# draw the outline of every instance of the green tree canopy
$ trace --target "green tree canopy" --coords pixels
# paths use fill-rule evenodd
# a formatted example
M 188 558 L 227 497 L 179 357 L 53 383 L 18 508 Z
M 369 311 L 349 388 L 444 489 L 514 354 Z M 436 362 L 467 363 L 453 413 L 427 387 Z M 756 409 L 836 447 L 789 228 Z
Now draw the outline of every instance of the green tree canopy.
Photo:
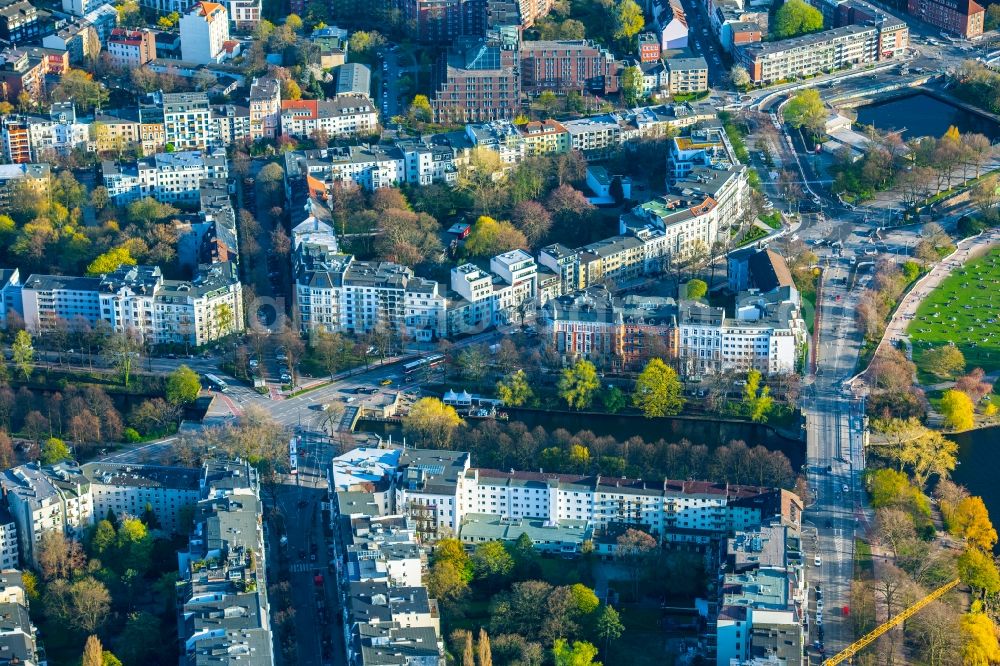
M 620 87 L 621 87 L 622 98 L 625 104 L 630 107 L 634 106 L 643 98 L 644 78 L 641 69 L 637 66 L 630 66 L 625 68 L 622 74 Z
M 465 242 L 465 251 L 472 256 L 493 256 L 517 248 L 525 248 L 529 247 L 526 236 L 509 222 L 496 220 L 487 216 L 480 216 L 474 224 Z
M 692 279 L 686 283 L 686 294 L 688 299 L 699 300 L 705 296 L 708 292 L 708 286 L 705 281 L 698 279 Z
M 497 397 L 502 401 L 504 405 L 513 407 L 522 406 L 533 397 L 533 392 L 528 381 L 527 376 L 524 371 L 519 369 L 498 382 L 496 388 Z
M 600 662 L 593 661 L 597 655 L 598 651 L 596 647 L 590 643 L 583 641 L 573 641 L 571 645 L 566 639 L 557 639 L 553 645 L 553 657 L 555 666 L 600 666 Z
M 595 366 L 587 360 L 579 359 L 573 366 L 563 369 L 562 373 L 557 385 L 560 397 L 564 400 L 571 409 L 583 409 L 590 406 L 594 394 L 600 386 Z
M 954 430 L 970 430 L 974 425 L 974 406 L 971 399 L 966 393 L 950 388 L 941 398 L 940 407 L 946 426 Z
M 166 388 L 166 396 L 168 401 L 174 405 L 178 405 L 193 402 L 197 397 L 201 389 L 199 377 L 193 370 L 186 365 L 181 365 L 168 376 Z
M 963 354 L 955 345 L 945 345 L 925 351 L 920 358 L 919 368 L 941 379 L 953 378 L 965 370 L 966 362 Z
M 614 30 L 614 38 L 624 45 L 630 45 L 634 36 L 641 32 L 645 24 L 642 8 L 633 0 L 618 0 L 611 5 Z
M 827 111 L 817 89 L 813 88 L 807 88 L 797 92 L 793 98 L 785 105 L 783 113 L 785 121 L 795 128 L 804 128 L 815 134 L 821 132 L 825 127 Z M 789 0 L 803 4 L 800 0 Z
M 775 15 L 772 33 L 778 40 L 819 31 L 823 29 L 823 17 L 821 12 L 802 0 L 786 0 L 778 9 Z
M 477 545 L 471 557 L 475 578 L 484 579 L 493 584 L 497 584 L 509 575 L 514 568 L 515 564 L 514 559 L 501 541 L 490 541 Z
M 647 364 L 637 379 L 635 391 L 633 395 L 633 404 L 642 410 L 646 417 L 659 417 L 678 414 L 683 407 L 684 402 L 681 385 L 675 370 L 658 358 L 653 358 Z
M 63 440 L 53 437 L 51 437 L 43 443 L 41 451 L 41 462 L 46 465 L 51 465 L 68 459 L 72 456 L 70 450 Z
M 93 276 L 103 275 L 114 271 L 124 265 L 136 265 L 137 261 L 132 256 L 128 245 L 121 245 L 105 252 L 94 259 L 88 266 L 86 270 L 88 275 Z

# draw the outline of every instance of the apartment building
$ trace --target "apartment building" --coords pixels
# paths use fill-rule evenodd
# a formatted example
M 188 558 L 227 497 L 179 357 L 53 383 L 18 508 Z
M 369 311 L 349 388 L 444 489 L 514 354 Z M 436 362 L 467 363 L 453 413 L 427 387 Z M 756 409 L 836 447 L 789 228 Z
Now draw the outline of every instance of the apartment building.
M 417 41 L 432 44 L 447 44 L 463 36 L 483 34 L 486 26 L 486 3 L 480 0 L 405 0 L 399 4 L 404 18 L 413 28 L 413 34 Z
M 530 121 L 518 127 L 524 147 L 525 155 L 529 157 L 544 155 L 567 153 L 571 148 L 571 137 L 569 131 L 560 123 L 552 119 L 541 121 Z
M 684 48 L 688 47 L 689 31 L 689 26 L 683 6 L 680 0 L 652 0 L 651 5 L 651 11 L 656 29 L 656 34 L 661 51 Z
M 517 249 L 492 257 L 490 263 L 490 271 L 485 271 L 472 264 L 466 264 L 453 268 L 450 275 L 451 297 L 448 303 L 448 335 L 478 330 L 519 320 L 520 316 L 538 294 L 538 267 L 533 257 L 525 251 Z
M 520 50 L 521 89 L 528 94 L 537 94 L 546 90 L 562 93 L 571 91 L 586 92 L 605 95 L 618 91 L 617 66 L 613 54 L 589 40 L 565 40 L 561 41 L 523 41 Z
M 378 113 L 372 102 L 367 97 L 357 96 L 339 96 L 329 100 L 284 100 L 281 104 L 281 133 L 298 138 L 308 138 L 318 133 L 324 133 L 329 137 L 369 135 L 377 133 L 379 126 Z
M 569 132 L 571 149 L 580 151 L 589 159 L 596 159 L 608 155 L 622 144 L 622 128 L 619 117 L 613 113 L 605 115 L 562 121 L 563 127 Z
M 224 152 L 194 150 L 154 154 L 132 163 L 123 163 L 116 161 L 103 161 L 102 166 L 102 178 L 109 195 L 116 204 L 121 205 L 146 197 L 152 197 L 161 202 L 193 202 L 198 200 L 200 187 L 206 178 L 228 178 L 228 164 Z
M 19 566 L 19 551 L 17 535 L 17 525 L 13 515 L 5 505 L 0 505 L 0 567 L 4 572 Z M 4 580 L 4 585 L 0 592 L 0 603 L 10 603 L 8 586 Z
M 31 46 L 9 47 L 0 52 L 0 98 L 16 105 L 20 92 L 25 92 L 34 99 L 42 99 L 46 89 L 46 77 L 51 74 L 60 75 L 70 67 L 69 55 L 68 51 Z
M 0 38 L 11 43 L 22 43 L 35 39 L 41 35 L 41 24 L 36 8 L 27 0 L 17 0 L 13 2 L 7 2 L 0 9 Z
M 20 274 L 17 268 L 10 269 L 2 268 L 0 272 L 0 328 L 7 330 L 9 323 L 9 317 L 11 313 L 22 317 L 22 307 Z
M 217 264 L 200 266 L 193 281 L 163 280 L 159 267 L 141 266 L 125 266 L 100 278 L 40 275 L 30 275 L 21 289 L 21 305 L 27 329 L 34 333 L 50 330 L 65 323 L 83 321 L 92 326 L 101 320 L 117 331 L 134 331 L 153 344 L 179 344 L 197 347 L 243 329 L 242 291 L 233 262 L 221 262 Z
M 246 106 L 234 104 L 221 104 L 211 106 L 212 127 L 211 134 L 214 140 L 224 146 L 250 139 L 251 118 L 250 109 Z
M 249 99 L 250 121 L 250 140 L 274 139 L 278 135 L 281 110 L 281 103 L 280 86 L 278 80 L 272 77 L 264 77 L 259 79 L 255 78 L 251 84 Z
M 370 98 L 371 94 L 371 71 L 368 66 L 360 63 L 345 63 L 336 68 L 335 79 L 336 84 L 335 91 L 336 96 L 359 96 Z
M 291 183 L 309 178 L 325 184 L 328 189 L 338 184 L 350 182 L 368 191 L 372 191 L 381 187 L 397 186 L 406 181 L 406 168 L 404 152 L 395 146 L 367 145 L 354 145 L 341 147 L 289 152 L 285 154 L 286 191 L 291 195 Z
M 68 102 L 52 104 L 49 115 L 9 115 L 0 120 L 0 131 L 3 137 L 4 157 L 10 162 L 15 164 L 50 161 L 56 156 L 66 156 L 74 149 L 88 146 L 91 142 L 91 125 L 77 121 L 73 104 Z
M 364 334 L 378 327 L 393 330 L 404 329 L 409 338 L 424 341 L 436 340 L 445 337 L 445 300 L 436 282 L 413 276 L 412 269 L 390 262 L 358 262 L 352 255 L 336 254 L 336 243 L 314 237 L 297 243 L 293 260 L 295 279 L 295 296 L 294 309 L 304 333 L 318 326 L 329 331 L 340 331 Z
M 112 62 L 115 66 L 124 69 L 134 69 L 146 64 L 156 58 L 155 37 L 153 32 L 148 29 L 141 29 L 135 30 L 123 28 L 115 28 L 106 43 L 106 47 Z
M 907 0 L 907 11 L 912 15 L 944 30 L 968 39 L 976 38 L 983 34 L 985 22 L 985 8 L 973 0 Z
M 229 41 L 229 15 L 224 5 L 206 1 L 196 3 L 183 14 L 179 23 L 182 59 L 186 62 L 200 64 L 219 63 L 231 56 L 231 51 L 226 47 Z
M 179 521 L 183 514 L 192 509 L 201 497 L 200 482 L 203 470 L 190 468 L 152 465 L 95 462 L 82 465 L 82 472 L 90 482 L 95 520 L 100 520 L 112 512 L 118 516 L 126 515 L 140 517 L 149 509 L 155 516 L 161 528 L 169 534 L 181 534 L 188 528 Z
M 485 514 L 512 520 L 541 519 L 551 526 L 586 523 L 597 533 L 622 525 L 640 525 L 662 541 L 708 545 L 733 532 L 757 528 L 766 518 L 777 517 L 784 524 L 798 528 L 802 510 L 801 501 L 790 492 L 771 488 L 670 480 L 652 483 L 638 479 L 585 475 L 558 474 L 541 471 L 505 471 L 472 467 L 468 452 L 390 448 L 397 453 L 395 474 L 385 481 L 391 489 L 392 503 L 386 515 L 404 515 L 425 544 L 445 534 L 459 534 L 466 517 Z M 380 511 L 376 502 L 353 503 L 367 516 Z
M 708 65 L 704 58 L 700 56 L 694 57 L 678 57 L 667 59 L 665 65 L 668 72 L 668 90 L 671 95 L 700 93 L 708 90 Z
M 186 664 L 201 666 L 217 663 L 221 654 L 248 666 L 269 666 L 274 663 L 266 576 L 267 564 L 259 486 L 255 471 L 247 462 L 237 461 L 211 461 L 205 466 L 200 499 L 195 508 L 194 528 L 191 533 L 187 550 L 178 553 L 180 576 L 177 591 L 179 614 L 178 632 Z
M 67 52 L 70 65 L 92 67 L 101 50 L 101 42 L 95 29 L 89 22 L 82 18 L 78 18 L 66 23 L 50 34 L 46 34 L 42 39 L 42 44 L 45 48 L 57 51 L 63 50 Z
M 164 141 L 176 151 L 205 150 L 214 139 L 211 107 L 207 93 L 194 93 L 167 93 L 157 94 L 154 99 L 162 109 L 164 132 Z
M 488 149 L 499 154 L 504 164 L 512 165 L 523 161 L 526 151 L 520 132 L 512 122 L 503 120 L 479 124 L 466 124 L 466 134 L 473 146 Z
M 754 44 L 736 50 L 736 59 L 748 72 L 753 83 L 768 84 L 783 80 L 798 78 L 874 62 L 881 59 L 879 52 L 879 28 L 869 25 L 851 25 L 780 41 Z
M 229 17 L 231 22 L 232 28 L 238 31 L 252 31 L 259 23 L 261 19 L 262 5 L 262 0 L 229 0 L 227 4 Z
M 709 633 L 714 642 L 717 666 L 729 666 L 733 663 L 774 663 L 797 664 L 806 663 L 804 652 L 808 634 L 805 626 L 808 598 L 802 538 L 797 522 L 772 518 L 761 525 L 737 532 L 720 544 L 717 571 L 717 580 L 711 581 L 710 589 L 718 590 L 717 597 L 709 600 Z
M 21 589 L 19 595 L 19 601 L 0 601 L 0 659 L 6 664 L 21 666 L 43 666 L 47 664 L 44 651 L 39 648 L 37 641 L 37 629 L 31 621 L 28 610 L 28 603 Z M 7 579 L 17 578 L 17 585 L 22 587 L 21 572 L 14 570 L 7 570 L 2 575 Z
M 37 463 L 31 463 L 11 468 L 0 473 L 0 487 L 16 526 L 21 563 L 37 565 L 37 546 L 45 532 L 58 531 L 72 537 L 80 537 L 85 529 L 93 522 L 93 502 L 89 482 L 77 464 L 68 461 L 50 466 L 42 466 Z
M 454 123 L 483 122 L 501 119 L 513 120 L 519 106 L 521 81 L 517 50 L 509 45 L 496 43 L 474 38 L 462 38 L 440 59 L 434 73 L 433 95 L 430 101 L 436 123 Z

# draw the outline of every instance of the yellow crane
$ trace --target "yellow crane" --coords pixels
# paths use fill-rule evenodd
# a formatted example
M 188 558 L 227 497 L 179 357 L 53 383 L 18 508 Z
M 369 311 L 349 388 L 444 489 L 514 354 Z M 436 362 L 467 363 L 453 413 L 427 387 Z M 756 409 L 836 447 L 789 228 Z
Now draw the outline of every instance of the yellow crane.
M 956 579 L 935 590 L 867 634 L 836 655 L 825 660 L 822 666 L 835 666 L 854 656 L 881 636 L 914 615 L 925 607 L 945 594 L 959 584 L 960 580 Z

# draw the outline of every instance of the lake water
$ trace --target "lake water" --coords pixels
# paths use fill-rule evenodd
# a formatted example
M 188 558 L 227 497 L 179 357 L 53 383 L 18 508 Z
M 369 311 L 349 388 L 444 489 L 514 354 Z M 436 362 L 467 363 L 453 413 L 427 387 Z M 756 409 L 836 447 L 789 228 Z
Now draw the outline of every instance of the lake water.
M 961 133 L 973 132 L 983 134 L 992 140 L 1000 139 L 1000 126 L 988 119 L 922 93 L 898 98 L 857 108 L 858 124 L 873 125 L 880 130 L 897 130 L 905 128 L 904 138 L 924 136 L 941 137 L 951 125 L 957 127 Z
M 967 487 L 971 493 L 982 497 L 995 525 L 1000 525 L 1000 486 L 997 482 L 997 468 L 1000 461 L 1000 426 L 996 426 L 950 436 L 959 444 L 959 464 L 952 476 L 955 482 Z
M 541 426 L 550 432 L 561 427 L 572 433 L 588 430 L 599 436 L 612 436 L 621 441 L 637 436 L 648 442 L 655 442 L 661 439 L 671 443 L 686 439 L 695 444 L 703 444 L 712 449 L 733 440 L 743 440 L 749 446 L 763 445 L 772 450 L 782 451 L 788 457 L 793 469 L 798 470 L 805 461 L 805 442 L 784 437 L 764 425 L 745 422 L 734 422 L 705 419 L 656 418 L 648 419 L 638 416 L 627 416 L 604 414 L 582 414 L 506 408 L 512 421 L 520 421 L 530 429 Z M 401 427 L 394 423 L 362 421 L 358 425 L 357 430 L 376 433 L 384 437 L 391 434 L 394 440 L 401 437 Z

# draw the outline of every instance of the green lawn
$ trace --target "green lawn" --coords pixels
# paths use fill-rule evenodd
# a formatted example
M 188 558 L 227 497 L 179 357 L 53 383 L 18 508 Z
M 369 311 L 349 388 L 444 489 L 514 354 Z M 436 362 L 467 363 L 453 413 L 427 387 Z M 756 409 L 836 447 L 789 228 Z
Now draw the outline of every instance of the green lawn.
M 985 256 L 968 264 L 956 271 L 922 302 L 908 328 L 908 334 L 913 344 L 913 358 L 919 367 L 923 351 L 953 342 L 964 354 L 968 368 L 981 367 L 988 373 L 1000 369 L 1000 249 L 996 249 Z
M 868 543 L 859 539 L 855 539 L 855 552 L 854 556 L 855 564 L 855 579 L 863 580 L 872 578 L 874 574 L 874 570 L 871 547 Z

